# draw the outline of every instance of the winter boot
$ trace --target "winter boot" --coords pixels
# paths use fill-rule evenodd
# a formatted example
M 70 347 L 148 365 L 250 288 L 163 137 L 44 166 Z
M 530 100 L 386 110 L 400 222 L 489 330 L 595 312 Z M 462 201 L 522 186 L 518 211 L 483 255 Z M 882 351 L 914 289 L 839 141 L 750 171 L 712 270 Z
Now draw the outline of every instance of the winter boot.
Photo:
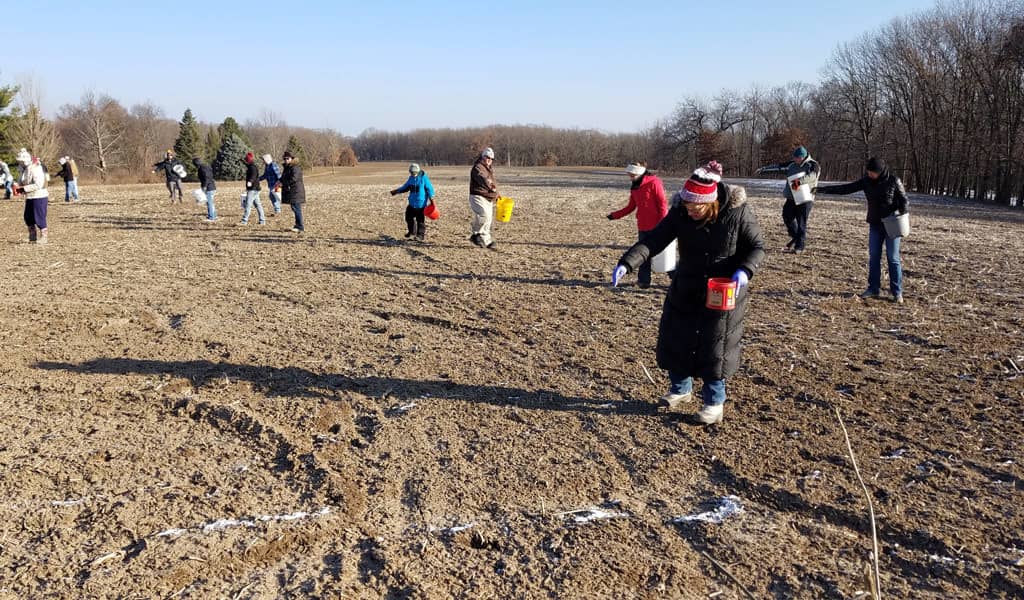
M 704 424 L 713 424 L 721 422 L 723 418 L 723 405 L 709 405 L 705 404 L 697 414 L 697 417 L 700 422 Z

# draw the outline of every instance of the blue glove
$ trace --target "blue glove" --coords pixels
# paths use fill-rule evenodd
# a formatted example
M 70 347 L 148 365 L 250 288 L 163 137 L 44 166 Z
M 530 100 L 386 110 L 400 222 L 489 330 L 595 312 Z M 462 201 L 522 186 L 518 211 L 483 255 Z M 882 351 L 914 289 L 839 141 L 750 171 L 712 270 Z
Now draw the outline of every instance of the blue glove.
M 749 278 L 745 269 L 740 268 L 733 274 L 732 281 L 736 282 L 738 290 L 747 286 L 749 282 Z
M 627 272 L 627 267 L 624 265 L 618 265 L 614 270 L 612 276 L 612 286 L 616 288 L 622 278 Z

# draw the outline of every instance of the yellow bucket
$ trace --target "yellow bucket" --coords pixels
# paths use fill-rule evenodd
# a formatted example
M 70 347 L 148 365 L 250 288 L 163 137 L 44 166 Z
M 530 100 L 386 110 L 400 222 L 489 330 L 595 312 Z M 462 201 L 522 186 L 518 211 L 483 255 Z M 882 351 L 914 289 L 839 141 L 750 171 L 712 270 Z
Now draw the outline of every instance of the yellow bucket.
M 514 200 L 507 197 L 498 197 L 496 205 L 496 212 L 495 217 L 498 222 L 508 222 L 511 220 L 514 204 Z

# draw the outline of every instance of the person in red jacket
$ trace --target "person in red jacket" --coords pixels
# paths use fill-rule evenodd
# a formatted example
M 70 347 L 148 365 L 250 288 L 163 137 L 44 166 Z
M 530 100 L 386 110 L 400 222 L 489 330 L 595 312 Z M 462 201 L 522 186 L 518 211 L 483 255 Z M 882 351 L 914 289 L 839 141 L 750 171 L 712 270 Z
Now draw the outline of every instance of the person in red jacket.
M 631 180 L 631 186 L 629 202 L 625 207 L 606 216 L 610 220 L 617 220 L 636 211 L 639 242 L 644 243 L 650 233 L 668 213 L 667 201 L 662 182 L 654 173 L 647 170 L 645 161 L 630 163 L 625 169 Z M 649 288 L 651 284 L 651 261 L 649 257 L 638 268 L 638 283 L 640 288 Z

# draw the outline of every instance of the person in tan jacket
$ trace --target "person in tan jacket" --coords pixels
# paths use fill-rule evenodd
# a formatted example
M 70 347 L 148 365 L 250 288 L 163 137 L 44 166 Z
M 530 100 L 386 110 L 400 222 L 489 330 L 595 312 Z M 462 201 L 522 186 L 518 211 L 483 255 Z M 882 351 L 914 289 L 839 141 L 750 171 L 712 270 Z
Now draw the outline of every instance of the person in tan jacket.
M 493 250 L 498 249 L 491 236 L 491 228 L 494 216 L 494 204 L 498 197 L 497 184 L 493 172 L 494 150 L 487 147 L 480 155 L 472 167 L 470 179 L 470 191 L 469 204 L 474 215 L 472 223 L 472 234 L 469 240 L 475 245 Z
M 29 230 L 29 242 L 46 244 L 48 240 L 47 216 L 48 192 L 46 185 L 46 174 L 38 158 L 33 158 L 26 148 L 22 148 L 15 157 L 21 168 L 21 175 L 13 190 L 15 194 L 24 194 L 26 198 L 24 213 L 24 220 Z

